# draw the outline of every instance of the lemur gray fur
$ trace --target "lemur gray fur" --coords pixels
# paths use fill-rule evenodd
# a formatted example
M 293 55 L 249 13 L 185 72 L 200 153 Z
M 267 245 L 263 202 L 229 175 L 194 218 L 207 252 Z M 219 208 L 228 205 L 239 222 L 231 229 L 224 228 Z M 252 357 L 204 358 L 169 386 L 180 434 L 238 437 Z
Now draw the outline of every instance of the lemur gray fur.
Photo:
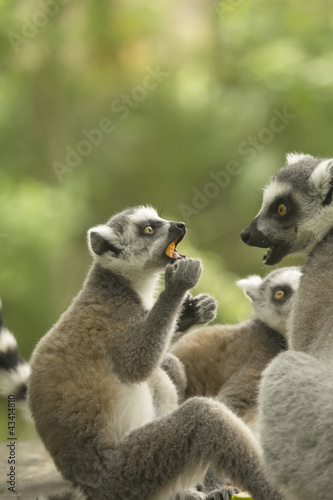
M 30 421 L 31 417 L 29 410 L 26 403 L 28 378 L 30 373 L 30 365 L 21 355 L 15 336 L 6 327 L 3 320 L 2 302 L 0 298 L 0 396 L 7 399 L 9 395 L 15 395 L 15 400 L 23 417 Z M 212 297 L 207 294 L 200 294 L 193 298 L 189 292 L 185 299 L 179 319 L 176 326 L 177 335 L 194 325 L 198 325 L 207 323 L 215 319 L 217 306 L 216 302 Z
M 0 301 L 0 396 L 6 398 L 10 395 L 15 395 L 16 402 L 21 403 L 25 403 L 27 388 L 27 381 L 29 376 L 30 370 L 29 364 L 24 360 L 19 351 L 15 337 L 6 327 L 3 320 L 3 314 L 1 300 Z
M 210 497 L 194 489 L 210 464 L 218 475 L 227 474 L 238 485 L 252 493 L 255 500 L 279 500 L 281 496 L 266 480 L 261 459 L 261 449 L 256 439 L 243 422 L 222 404 L 208 398 L 192 398 L 177 408 L 176 388 L 159 364 L 167 350 L 188 290 L 197 284 L 201 271 L 201 261 L 181 257 L 171 243 L 177 244 L 185 235 L 185 224 L 163 220 L 151 207 L 139 207 L 118 213 L 106 223 L 88 230 L 88 243 L 94 262 L 80 292 L 52 329 L 41 339 L 31 358 L 31 372 L 28 389 L 28 399 L 38 432 L 60 471 L 78 489 L 62 498 L 98 500 L 160 500 L 173 498 L 196 499 Z M 153 291 L 157 278 L 165 270 L 165 287 L 153 305 Z
M 333 413 L 333 206 L 333 160 L 314 157 L 302 154 L 288 154 L 285 167 L 276 173 L 264 191 L 262 206 L 258 214 L 241 236 L 248 245 L 270 248 L 263 260 L 268 266 L 277 263 L 286 255 L 296 252 L 308 254 L 290 317 L 288 332 L 289 351 L 278 356 L 265 370 L 259 393 L 259 427 L 267 470 L 271 479 L 290 500 L 331 499 L 333 487 L 333 442 L 332 435 Z
M 168 358 L 162 363 L 181 390 L 182 400 L 198 395 L 215 397 L 237 414 L 254 430 L 256 426 L 257 402 L 257 394 L 262 371 L 277 354 L 286 349 L 286 341 L 287 319 L 290 313 L 295 291 L 297 290 L 302 269 L 298 267 L 288 267 L 275 270 L 263 279 L 255 274 L 237 282 L 251 301 L 255 316 L 236 325 L 217 325 L 200 328 L 184 336 L 171 346 L 170 352 L 181 361 L 184 380 L 174 376 L 174 371 Z

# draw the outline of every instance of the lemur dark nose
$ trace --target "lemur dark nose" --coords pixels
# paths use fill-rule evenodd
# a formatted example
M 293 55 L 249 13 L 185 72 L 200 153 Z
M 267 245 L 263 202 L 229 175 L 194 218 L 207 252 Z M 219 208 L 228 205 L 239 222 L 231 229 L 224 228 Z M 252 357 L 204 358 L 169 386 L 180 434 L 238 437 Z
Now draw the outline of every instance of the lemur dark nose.
M 177 224 L 176 222 L 176 227 L 180 229 L 180 230 L 184 230 L 186 227 L 185 223 L 183 222 L 178 222 Z
M 257 247 L 262 248 L 267 248 L 273 246 L 274 242 L 260 231 L 257 226 L 257 218 L 255 218 L 246 229 L 243 230 L 240 236 L 243 242 L 248 245 Z
M 242 240 L 244 243 L 248 244 L 249 240 L 250 240 L 251 234 L 250 230 L 247 228 L 242 231 L 240 236 Z

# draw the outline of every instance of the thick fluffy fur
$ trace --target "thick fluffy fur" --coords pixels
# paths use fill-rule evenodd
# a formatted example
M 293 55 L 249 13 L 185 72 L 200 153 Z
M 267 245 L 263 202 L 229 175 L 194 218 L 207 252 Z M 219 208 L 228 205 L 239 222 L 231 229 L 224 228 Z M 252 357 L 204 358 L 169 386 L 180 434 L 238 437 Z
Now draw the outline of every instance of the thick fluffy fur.
M 273 482 L 282 489 L 290 500 L 309 500 L 317 496 L 326 500 L 331 499 L 333 486 L 333 447 L 332 443 L 333 375 L 333 216 L 333 183 L 332 160 L 302 155 L 298 157 L 287 157 L 287 165 L 278 172 L 264 191 L 264 201 L 259 214 L 242 234 L 243 239 L 247 244 L 273 248 L 268 255 L 267 263 L 271 264 L 296 251 L 309 254 L 295 299 L 289 326 L 289 345 L 292 350 L 277 357 L 265 371 L 259 394 L 260 418 L 260 432 L 268 472 Z M 281 204 L 287 208 L 283 209 L 279 211 Z
M 89 500 L 168 500 L 179 494 L 188 499 L 205 498 L 193 489 L 210 464 L 219 475 L 225 473 L 251 492 L 256 500 L 278 500 L 280 496 L 266 481 L 260 458 L 260 449 L 254 437 L 242 422 L 223 405 L 210 399 L 194 398 L 177 408 L 176 390 L 169 377 L 159 366 L 167 350 L 188 290 L 197 284 L 201 271 L 200 261 L 189 259 L 175 260 L 180 256 L 174 252 L 171 259 L 166 257 L 165 250 L 171 241 L 177 242 L 185 231 L 185 224 L 162 220 L 152 208 L 138 207 L 116 215 L 105 225 L 91 229 L 88 234 L 90 250 L 94 258 L 94 263 L 81 291 L 57 323 L 39 343 L 32 357 L 28 397 L 38 431 L 63 476 L 72 481 Z M 165 288 L 151 308 L 154 282 L 165 268 Z
M 259 276 L 251 276 L 238 282 L 238 284 L 250 299 L 255 313 L 253 318 L 235 325 L 217 325 L 201 328 L 184 336 L 171 347 L 171 353 L 182 362 L 183 377 L 176 377 L 169 367 L 170 363 L 164 363 L 171 377 L 181 389 L 183 400 L 196 395 L 216 397 L 225 404 L 253 428 L 255 427 L 258 389 L 261 374 L 271 359 L 286 348 L 286 323 L 301 274 L 300 267 L 276 269 L 263 279 Z
M 268 474 L 284 493 L 287 499 L 296 500 L 331 499 L 333 483 L 332 474 L 333 450 L 332 430 L 333 424 L 333 400 L 332 396 L 333 378 L 332 370 L 314 357 L 301 352 L 289 351 L 274 359 L 265 371 L 260 390 L 259 418 L 261 429 L 261 437 Z

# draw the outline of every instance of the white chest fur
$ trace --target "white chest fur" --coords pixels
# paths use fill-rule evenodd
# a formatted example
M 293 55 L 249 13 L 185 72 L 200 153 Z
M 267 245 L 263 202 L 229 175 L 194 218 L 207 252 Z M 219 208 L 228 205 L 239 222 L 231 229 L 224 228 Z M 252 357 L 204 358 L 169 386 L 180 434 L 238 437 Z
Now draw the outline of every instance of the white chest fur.
M 154 411 L 152 396 L 147 383 L 143 382 L 138 384 L 123 384 L 121 388 L 121 400 L 117 410 L 116 425 L 117 436 L 119 439 L 133 430 L 153 420 L 155 416 Z

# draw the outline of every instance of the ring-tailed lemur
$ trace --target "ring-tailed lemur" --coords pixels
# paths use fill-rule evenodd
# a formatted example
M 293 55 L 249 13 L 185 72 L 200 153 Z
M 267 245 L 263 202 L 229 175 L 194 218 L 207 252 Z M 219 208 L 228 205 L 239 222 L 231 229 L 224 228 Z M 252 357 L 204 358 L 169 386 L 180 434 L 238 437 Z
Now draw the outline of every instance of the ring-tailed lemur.
M 62 474 L 79 488 L 76 498 L 86 497 L 92 500 L 162 500 L 178 494 L 187 499 L 207 498 L 191 487 L 199 482 L 209 464 L 218 474 L 225 473 L 243 488 L 248 489 L 256 500 L 277 500 L 282 496 L 267 482 L 261 461 L 261 449 L 256 439 L 242 421 L 222 404 L 207 398 L 192 398 L 177 408 L 176 390 L 171 380 L 161 368 L 160 363 L 166 352 L 188 290 L 196 285 L 201 272 L 200 260 L 181 258 L 175 247 L 185 235 L 185 224 L 164 220 L 150 207 L 138 207 L 118 213 L 105 224 L 94 227 L 88 231 L 88 243 L 94 262 L 82 289 L 69 308 L 40 342 L 32 355 L 28 394 L 29 404 L 39 433 Z M 153 306 L 153 291 L 157 278 L 165 270 L 165 287 Z
M 298 267 L 288 267 L 275 270 L 263 279 L 259 276 L 254 275 L 237 282 L 251 301 L 255 316 L 236 325 L 218 325 L 204 327 L 189 333 L 172 345 L 170 352 L 180 360 L 185 379 L 181 380 L 182 400 L 196 395 L 216 397 L 244 420 L 251 428 L 255 428 L 258 389 L 262 371 L 276 354 L 286 349 L 287 319 L 290 313 L 295 291 L 297 290 L 302 269 Z M 168 370 L 171 363 L 167 357 L 162 366 Z M 174 373 L 172 367 L 169 375 L 174 379 Z M 179 386 L 179 379 L 175 378 L 175 383 Z
M 1 300 L 0 303 L 0 396 L 6 398 L 10 395 L 15 395 L 15 398 L 18 403 L 24 402 L 26 398 L 27 386 L 27 382 L 30 371 L 29 365 L 22 357 L 18 348 L 17 342 L 14 336 L 6 327 L 3 320 L 3 314 Z
M 6 327 L 3 320 L 2 302 L 0 298 L 0 397 L 6 398 L 10 395 L 14 395 L 18 408 L 22 412 L 22 416 L 28 420 L 32 419 L 26 403 L 27 387 L 30 371 L 29 363 L 22 358 L 15 336 Z M 177 333 L 183 332 L 194 325 L 199 325 L 208 323 L 214 319 L 216 315 L 217 304 L 214 298 L 207 294 L 200 294 L 193 298 L 190 293 L 185 298 L 181 313 L 176 327 Z
M 268 472 L 272 480 L 292 500 L 309 500 L 317 497 L 327 500 L 331 498 L 333 486 L 333 443 L 332 439 L 333 411 L 333 233 L 333 159 L 317 158 L 302 154 L 289 154 L 285 165 L 272 179 L 264 191 L 262 206 L 258 214 L 241 236 L 244 242 L 250 245 L 269 248 L 263 260 L 268 265 L 274 264 L 290 253 L 300 252 L 308 255 L 290 318 L 288 338 L 291 350 L 278 356 L 268 367 L 264 373 L 259 396 L 259 427 Z

